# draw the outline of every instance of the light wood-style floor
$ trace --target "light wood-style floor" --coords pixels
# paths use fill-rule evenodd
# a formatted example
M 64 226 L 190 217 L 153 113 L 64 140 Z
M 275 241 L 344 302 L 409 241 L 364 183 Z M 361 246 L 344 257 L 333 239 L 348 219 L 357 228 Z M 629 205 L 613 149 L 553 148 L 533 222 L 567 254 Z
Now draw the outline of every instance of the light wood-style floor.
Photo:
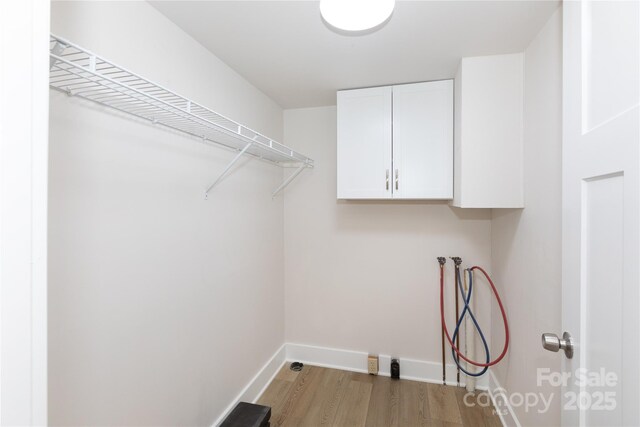
M 463 403 L 466 390 L 462 388 L 404 380 L 391 380 L 390 378 L 305 365 L 301 372 L 292 372 L 287 362 L 256 403 L 272 407 L 271 426 L 338 426 L 342 427 L 361 426 L 449 426 L 498 427 L 502 424 L 492 407 L 468 406 Z M 479 398 L 485 403 L 488 397 L 484 392 L 479 392 L 472 401 Z

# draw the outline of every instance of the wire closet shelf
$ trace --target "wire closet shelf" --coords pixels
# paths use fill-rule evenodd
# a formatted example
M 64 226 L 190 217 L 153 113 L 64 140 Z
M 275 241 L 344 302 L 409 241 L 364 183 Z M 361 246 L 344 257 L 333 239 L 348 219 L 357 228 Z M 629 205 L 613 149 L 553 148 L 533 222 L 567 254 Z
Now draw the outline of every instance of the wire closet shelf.
M 283 167 L 297 167 L 298 169 L 274 192 L 274 196 L 291 182 L 304 168 L 313 167 L 313 160 L 243 125 L 154 83 L 89 51 L 55 35 L 50 35 L 50 87 L 72 96 L 83 98 L 138 117 L 155 124 L 159 124 L 199 138 L 202 142 L 220 145 L 239 152 L 238 154 L 205 193 L 205 195 L 226 176 L 232 167 L 242 155 L 247 154 Z

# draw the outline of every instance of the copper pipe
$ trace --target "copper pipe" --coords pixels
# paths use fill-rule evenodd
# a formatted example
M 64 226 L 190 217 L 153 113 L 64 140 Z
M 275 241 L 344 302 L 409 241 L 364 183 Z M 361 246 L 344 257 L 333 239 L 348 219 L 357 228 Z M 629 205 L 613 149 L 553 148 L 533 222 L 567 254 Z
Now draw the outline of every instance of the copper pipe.
M 460 257 L 453 257 L 451 258 L 454 262 L 455 266 L 455 279 L 454 277 L 455 285 L 454 291 L 455 293 L 455 310 L 456 314 L 455 319 L 457 324 L 459 317 L 459 277 L 460 265 L 462 261 Z M 456 377 L 457 381 L 457 386 L 460 387 L 460 378 L 459 357 L 456 353 L 454 356 L 458 362 L 457 373 Z M 456 338 L 456 345 L 459 350 L 460 347 L 460 334 L 458 334 Z

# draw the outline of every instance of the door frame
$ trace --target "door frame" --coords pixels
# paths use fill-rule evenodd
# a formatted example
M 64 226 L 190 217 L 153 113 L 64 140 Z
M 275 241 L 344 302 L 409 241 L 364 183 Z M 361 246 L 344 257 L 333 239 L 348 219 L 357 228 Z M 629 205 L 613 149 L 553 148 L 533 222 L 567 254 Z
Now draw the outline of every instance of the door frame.
M 49 75 L 50 0 L 14 0 L 0 2 L 0 149 L 0 425 L 47 425 L 47 230 Z

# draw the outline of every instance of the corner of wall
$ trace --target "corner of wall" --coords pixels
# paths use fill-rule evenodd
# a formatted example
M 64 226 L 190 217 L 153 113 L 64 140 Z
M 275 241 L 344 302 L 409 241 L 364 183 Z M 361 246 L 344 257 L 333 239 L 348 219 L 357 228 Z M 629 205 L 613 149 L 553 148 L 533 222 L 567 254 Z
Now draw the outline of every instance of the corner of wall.
M 561 197 L 560 193 L 561 167 L 561 108 L 562 99 L 561 22 L 558 18 L 560 12 L 556 9 L 523 53 L 522 166 L 524 187 L 523 197 L 527 202 L 526 209 L 514 212 L 493 210 L 491 224 L 491 248 L 492 272 L 503 296 L 504 303 L 512 308 L 553 295 L 560 283 L 561 261 L 556 257 L 549 257 L 549 252 L 560 253 L 561 241 Z M 500 389 L 506 399 L 514 393 L 556 393 L 555 389 L 541 389 L 536 383 L 536 367 L 547 366 L 553 367 L 557 360 L 552 354 L 541 353 L 538 334 L 559 322 L 559 304 L 545 304 L 535 319 L 525 319 L 520 316 L 510 317 L 511 344 L 506 360 L 491 371 L 492 390 Z M 533 425 L 559 425 L 561 406 L 556 401 L 544 414 L 518 407 L 510 407 L 503 413 L 505 425 L 517 425 L 521 422 Z M 500 315 L 493 305 L 492 310 L 492 334 L 494 343 L 501 341 Z M 522 365 L 531 367 L 526 370 L 520 369 Z M 545 263 L 544 270 L 539 269 Z
M 454 82 L 454 197 L 452 202 L 452 206 L 462 206 L 462 184 L 462 159 L 461 155 L 462 131 L 461 123 L 462 113 L 462 99 L 461 95 L 462 87 L 462 63 L 465 59 L 462 58 L 456 71 Z

